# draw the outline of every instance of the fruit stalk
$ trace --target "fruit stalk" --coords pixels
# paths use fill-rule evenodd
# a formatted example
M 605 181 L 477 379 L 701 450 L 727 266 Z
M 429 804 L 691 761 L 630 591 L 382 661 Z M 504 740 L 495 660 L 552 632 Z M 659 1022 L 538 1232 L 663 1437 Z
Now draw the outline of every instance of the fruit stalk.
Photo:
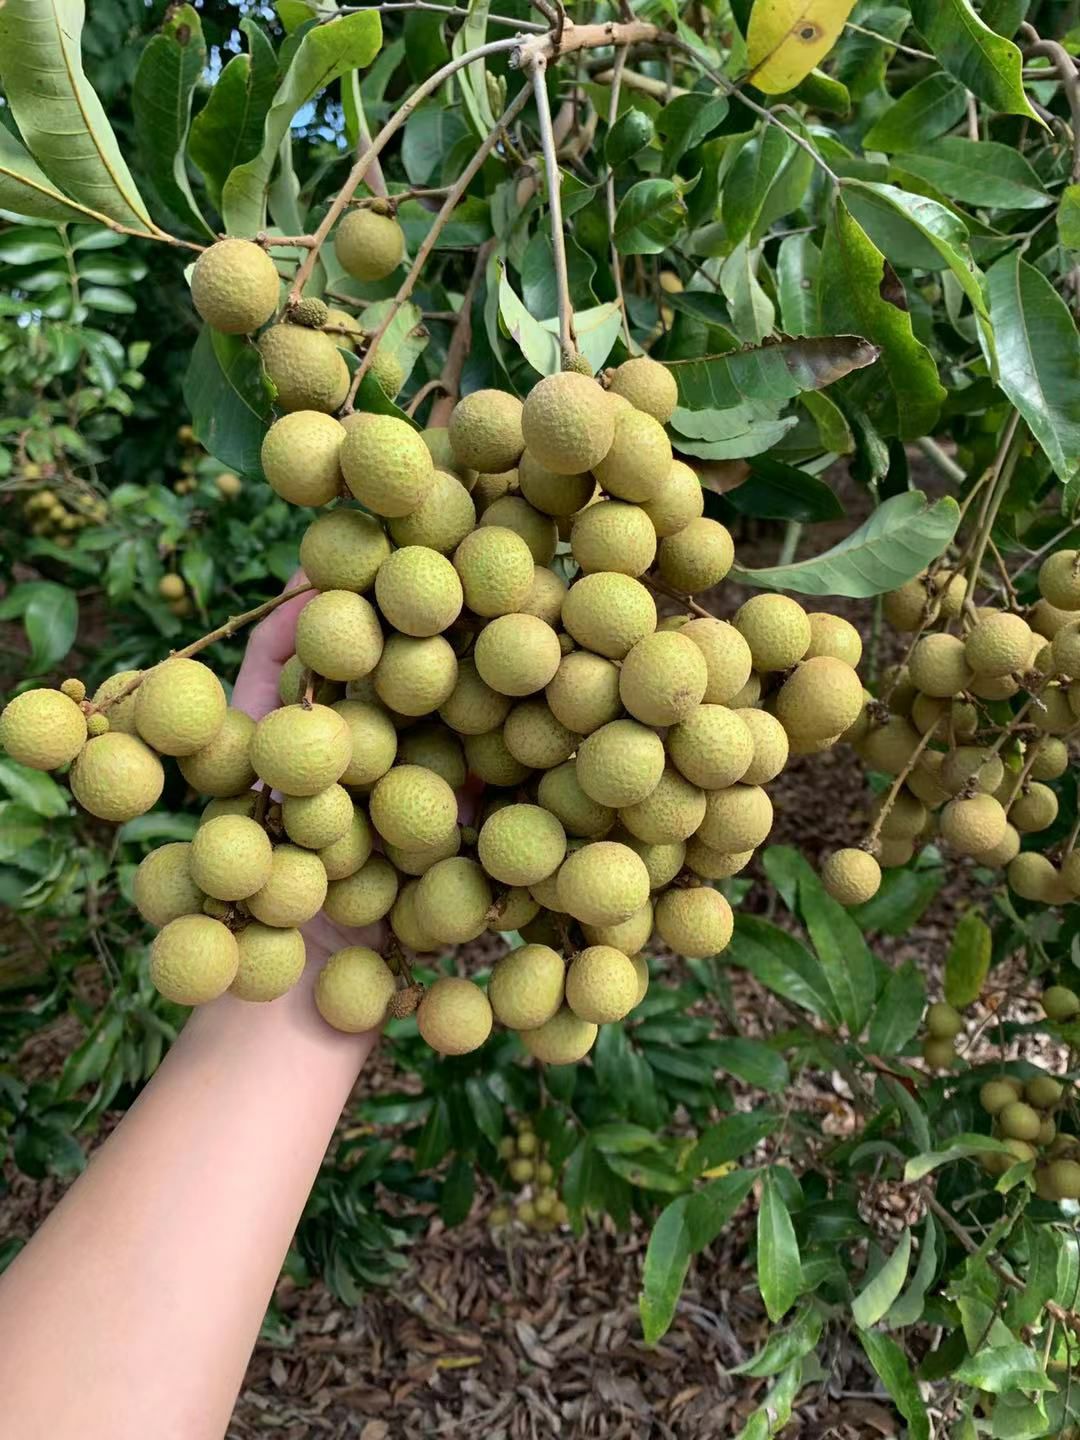
M 529 63 L 538 116 L 548 192 L 548 199 L 558 304 L 559 338 L 561 358 L 564 367 L 574 360 L 578 353 L 569 283 L 561 205 L 561 175 L 558 166 L 550 106 L 546 86 L 547 57 L 543 51 L 537 51 Z
M 862 848 L 871 851 L 878 841 L 882 827 L 907 779 L 914 769 L 921 755 L 928 745 L 940 726 L 940 717 L 922 735 L 887 793 L 870 830 L 862 843 Z
M 415 259 L 379 326 L 369 340 L 365 353 L 353 377 L 343 410 L 350 414 L 360 385 L 371 367 L 379 344 L 412 292 L 439 237 L 475 176 L 483 166 L 502 133 L 525 107 L 529 97 L 528 87 L 524 87 L 507 107 L 448 193 L 445 201 L 417 252 Z
M 493 55 L 517 49 L 519 41 L 515 38 L 489 42 L 452 59 L 416 88 L 412 95 L 396 110 L 355 163 L 312 237 L 313 243 L 296 274 L 286 302 L 286 309 L 292 309 L 302 298 L 304 288 L 310 279 L 322 247 L 376 158 L 419 105 L 461 68 Z
M 632 353 L 631 338 L 622 280 L 622 261 L 615 242 L 616 199 L 614 169 L 609 165 L 605 182 L 606 208 L 611 239 L 610 250 L 612 273 L 620 316 L 624 342 L 628 351 Z M 626 60 L 626 51 L 624 46 L 617 51 L 611 75 L 611 92 L 608 121 L 610 133 L 617 121 L 620 95 Z
M 299 595 L 309 592 L 314 589 L 313 585 L 305 583 L 281 594 L 242 614 L 229 617 L 222 625 L 183 648 L 170 654 L 166 659 L 140 673 L 99 706 L 91 706 L 88 713 L 103 713 L 112 705 L 134 692 L 148 676 L 159 670 L 171 660 L 189 658 L 221 639 L 230 637 L 245 625 L 259 621 L 283 604 Z

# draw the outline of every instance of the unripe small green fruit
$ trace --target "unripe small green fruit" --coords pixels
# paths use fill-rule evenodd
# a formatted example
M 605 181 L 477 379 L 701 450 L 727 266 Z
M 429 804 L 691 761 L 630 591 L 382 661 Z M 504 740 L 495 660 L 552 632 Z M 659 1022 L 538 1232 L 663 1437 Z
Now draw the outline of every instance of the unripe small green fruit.
M 963 1019 L 954 1007 L 944 1002 L 934 1002 L 927 1009 L 925 1018 L 928 1031 L 935 1038 L 953 1040 L 963 1029 Z
M 521 1185 L 528 1184 L 534 1177 L 534 1164 L 527 1158 L 515 1158 L 508 1167 L 508 1172 L 514 1183 Z
M 1037 1138 L 1041 1123 L 1041 1118 L 1033 1107 L 1021 1101 L 1013 1101 L 1002 1108 L 997 1117 L 998 1126 L 1002 1135 L 1009 1138 L 1031 1142 Z
M 927 1036 L 924 1040 L 922 1046 L 923 1058 L 930 1067 L 936 1069 L 950 1069 L 957 1057 L 955 1047 L 951 1040 Z
M 1080 1200 L 1080 1164 L 1073 1160 L 1063 1159 L 1053 1161 L 1048 1168 L 1047 1178 L 1049 1186 L 1059 1200 Z
M 1006 1079 L 986 1081 L 981 1087 L 979 1093 L 980 1106 L 988 1115 L 996 1116 L 1008 1105 L 1014 1103 L 1020 1098 L 1021 1088 L 1019 1084 Z
M 1059 1103 L 1064 1093 L 1064 1088 L 1060 1082 L 1048 1075 L 1038 1075 L 1028 1080 L 1024 1086 L 1024 1099 L 1035 1108 L 1042 1110 L 1048 1110 Z
M 1055 1022 L 1063 1022 L 1071 1019 L 1080 1013 L 1080 997 L 1070 988 L 1058 985 L 1049 987 L 1042 995 L 1041 1002 L 1047 1018 Z

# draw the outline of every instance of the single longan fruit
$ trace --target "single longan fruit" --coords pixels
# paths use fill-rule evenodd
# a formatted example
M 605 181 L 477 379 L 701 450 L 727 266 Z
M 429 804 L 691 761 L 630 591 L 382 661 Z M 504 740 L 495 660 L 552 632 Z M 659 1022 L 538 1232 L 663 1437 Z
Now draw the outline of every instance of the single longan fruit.
M 209 1002 L 225 992 L 233 982 L 238 969 L 239 955 L 236 939 L 223 923 L 208 916 L 191 914 L 172 919 L 156 936 L 150 952 L 150 979 L 159 993 L 176 1004 L 192 1006 Z
M 599 1028 L 594 1022 L 582 1020 L 567 1006 L 563 1006 L 552 1018 L 539 1027 L 520 1032 L 521 1042 L 530 1054 L 544 1063 L 554 1065 L 572 1064 L 581 1060 L 593 1047 Z
M 336 1029 L 349 1033 L 362 1033 L 376 1028 L 383 1023 L 391 999 L 396 990 L 396 981 L 385 961 L 374 951 L 364 946 L 350 946 L 330 955 L 317 978 L 314 992 L 316 1006 L 324 1019 Z
M 1004 1106 L 997 1115 L 997 1124 L 1002 1135 L 1007 1138 L 1031 1142 L 1037 1138 L 1041 1124 L 1041 1118 L 1035 1109 L 1021 1101 L 1012 1101 Z
M 1071 989 L 1064 986 L 1056 985 L 1048 988 L 1040 999 L 1047 1018 L 1054 1022 L 1060 1023 L 1071 1019 L 1080 1013 L 1080 997 Z
M 700 617 L 688 620 L 680 628 L 678 633 L 698 646 L 705 658 L 707 670 L 707 684 L 702 700 L 710 704 L 730 704 L 751 678 L 752 658 L 749 646 L 737 628 L 728 622 L 711 618 Z
M 637 974 L 627 956 L 621 951 L 610 946 L 596 945 L 581 951 L 572 961 L 566 972 L 565 983 L 566 1003 L 578 1018 L 597 1024 L 614 1023 L 627 1014 L 635 1002 L 638 988 Z
M 752 597 L 741 606 L 735 617 L 735 624 L 750 648 L 754 669 L 760 671 L 776 671 L 789 669 L 802 659 L 811 641 L 811 626 L 805 611 L 796 601 L 780 594 L 761 594 Z
M 440 977 L 426 992 L 417 1011 L 417 1024 L 422 1037 L 432 1049 L 443 1055 L 461 1055 L 477 1049 L 486 1041 L 491 1031 L 493 1019 L 491 1006 L 485 993 L 474 982 L 457 977 Z
M 230 993 L 243 1000 L 254 1002 L 268 1002 L 278 998 L 292 988 L 300 978 L 306 962 L 306 946 L 300 931 L 294 928 L 276 928 L 251 922 L 236 936 L 239 958 L 237 973 L 230 987 Z
M 375 579 L 375 598 L 386 622 L 403 634 L 418 637 L 433 636 L 447 629 L 459 615 L 463 604 L 463 591 L 457 572 L 446 557 L 433 549 L 417 545 L 409 545 L 395 551 L 382 562 Z
M 951 698 L 966 689 L 973 675 L 967 661 L 964 643 L 958 637 L 941 632 L 923 636 L 916 644 L 909 660 L 909 671 L 912 682 L 925 694 L 937 698 Z
M 722 952 L 731 940 L 733 929 L 733 916 L 729 903 L 719 891 L 706 886 L 670 890 L 661 896 L 656 906 L 656 927 L 663 941 L 678 954 L 691 958 L 707 958 Z
M 204 895 L 191 877 L 189 861 L 192 845 L 184 842 L 175 842 L 156 848 L 142 860 L 132 881 L 132 895 L 139 913 L 147 923 L 160 928 L 182 915 L 201 913 Z
M 877 893 L 881 883 L 881 870 L 877 860 L 866 851 L 849 847 L 837 851 L 829 856 L 822 867 L 821 878 L 827 893 L 840 904 L 849 907 L 865 903 Z
M 665 580 L 680 593 L 691 594 L 703 592 L 720 583 L 727 575 L 734 561 L 734 546 L 730 533 L 721 523 L 706 517 L 698 517 L 674 534 L 661 539 L 659 547 L 659 569 Z
M 256 821 L 239 815 L 223 815 L 206 822 L 199 827 L 192 842 L 189 860 L 192 880 L 203 893 L 225 901 L 236 901 L 249 898 L 269 880 L 272 864 L 272 848 L 268 835 Z
M 944 1002 L 934 1002 L 927 1009 L 925 1019 L 928 1031 L 935 1039 L 954 1039 L 963 1029 L 963 1019 L 954 1007 Z
M 87 741 L 87 721 L 78 705 L 71 698 L 57 690 L 39 688 L 25 691 L 11 700 L 0 715 L 0 741 L 11 760 L 38 770 L 51 770 L 73 761 Z
M 981 1087 L 979 1093 L 980 1104 L 985 1113 L 995 1116 L 1008 1105 L 1018 1100 L 1022 1092 L 1019 1082 L 1004 1079 L 985 1082 Z
M 1075 550 L 1063 550 L 1055 553 L 1042 562 L 1038 576 L 1038 587 L 1041 595 L 1050 605 L 1060 610 L 1073 611 L 1080 609 L 1080 553 Z
M 520 1031 L 534 1029 L 550 1020 L 559 1010 L 563 1002 L 566 967 L 562 958 L 555 950 L 543 944 L 528 944 L 511 951 L 497 962 L 489 982 L 488 997 L 496 1019 L 505 1026 Z

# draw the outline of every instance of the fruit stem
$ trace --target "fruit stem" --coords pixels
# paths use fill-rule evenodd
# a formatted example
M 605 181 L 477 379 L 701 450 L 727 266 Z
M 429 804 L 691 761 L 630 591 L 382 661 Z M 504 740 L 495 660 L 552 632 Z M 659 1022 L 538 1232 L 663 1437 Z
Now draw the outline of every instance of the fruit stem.
M 559 341 L 562 366 L 567 366 L 578 354 L 569 284 L 561 201 L 561 175 L 559 170 L 549 101 L 546 85 L 547 56 L 541 51 L 531 53 L 529 62 L 538 118 L 548 192 L 548 201 L 558 306 Z
M 955 1237 L 969 1254 L 981 1253 L 982 1247 L 976 1244 L 965 1227 L 939 1202 L 929 1187 L 922 1187 L 921 1193 L 927 1207 Z M 1080 1317 L 1074 1311 L 1066 1309 L 1053 1300 L 1046 1300 L 1042 1307 L 1051 1317 L 1080 1336 Z M 1009 1287 L 1023 1292 L 1028 1284 L 1014 1273 L 992 1253 L 985 1256 L 986 1263 Z
M 614 168 L 609 164 L 605 181 L 606 206 L 610 237 L 610 252 L 612 273 L 620 316 L 624 342 L 628 351 L 632 353 L 631 336 L 622 280 L 622 260 L 615 241 L 616 199 Z M 626 47 L 621 47 L 617 50 L 611 76 L 611 89 L 608 122 L 610 135 L 618 119 L 620 95 L 626 60 Z
M 1021 416 L 1015 409 L 1005 427 L 991 471 L 993 481 L 984 500 L 973 544 L 973 553 L 968 572 L 967 598 L 974 602 L 982 564 L 992 528 L 1019 458 L 1019 447 L 1015 443 Z
M 230 617 L 220 626 L 182 649 L 172 652 L 166 659 L 134 676 L 125 686 L 107 699 L 99 706 L 92 707 L 91 713 L 103 713 L 111 706 L 134 692 L 146 677 L 174 659 L 189 658 L 221 639 L 230 637 L 243 626 L 260 620 L 283 604 L 299 595 L 312 591 L 315 587 L 308 582 L 281 594 L 244 613 Z
M 460 69 L 493 55 L 515 50 L 521 43 L 518 36 L 489 42 L 452 59 L 419 85 L 410 97 L 396 110 L 353 165 L 342 187 L 330 205 L 312 237 L 313 242 L 295 276 L 286 303 L 286 309 L 294 307 L 302 298 L 304 287 L 310 280 L 323 245 L 376 158 L 419 105 Z
M 639 579 L 647 588 L 675 600 L 698 616 L 706 618 L 716 618 L 713 612 L 702 606 L 691 598 L 678 592 L 678 591 L 652 576 L 644 576 Z
M 372 365 L 378 346 L 412 292 L 440 235 L 472 181 L 482 167 L 504 131 L 525 107 L 529 98 L 528 86 L 523 88 L 503 113 L 453 185 L 417 252 L 413 263 L 401 284 L 382 321 L 370 338 L 364 355 L 354 375 L 343 409 L 345 414 L 351 413 L 360 384 Z
M 476 256 L 475 264 L 457 314 L 443 369 L 437 381 L 430 383 L 443 390 L 443 397 L 434 404 L 427 423 L 429 427 L 439 427 L 445 425 L 459 396 L 461 378 L 472 339 L 472 307 L 476 293 L 496 244 L 494 237 L 481 246 Z M 408 413 L 414 414 L 420 403 L 415 399 Z
M 926 730 L 913 750 L 887 793 L 870 830 L 863 841 L 861 847 L 871 853 L 879 840 L 882 827 L 896 801 L 901 789 L 940 725 L 941 716 Z

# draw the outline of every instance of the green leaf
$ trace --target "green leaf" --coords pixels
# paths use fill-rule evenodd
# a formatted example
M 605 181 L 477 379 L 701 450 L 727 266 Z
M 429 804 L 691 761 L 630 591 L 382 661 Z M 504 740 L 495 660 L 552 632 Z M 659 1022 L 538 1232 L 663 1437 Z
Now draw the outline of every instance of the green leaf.
M 891 869 L 883 873 L 881 889 L 871 900 L 853 909 L 851 913 L 865 932 L 881 931 L 892 936 L 903 936 L 916 922 L 943 885 L 943 871 L 939 868 L 925 870 Z
M 1004 1318 L 1010 1329 L 1018 1330 L 1037 1321 L 1046 1302 L 1055 1298 L 1057 1286 L 1058 1246 L 1055 1233 L 1051 1227 L 1034 1223 L 1025 1216 L 1021 1221 L 1028 1258 L 1023 1290 L 1011 1290 L 1007 1299 Z
M 690 1197 L 682 1196 L 669 1204 L 660 1214 L 650 1235 L 643 1267 L 642 1291 L 638 1301 L 645 1343 L 652 1346 L 665 1334 L 671 1323 L 692 1255 L 691 1239 L 686 1217 Z
M 49 775 L 22 765 L 0 754 L 0 785 L 13 800 L 33 811 L 38 816 L 53 819 L 67 816 L 70 810 L 68 793 Z
M 606 136 L 604 148 L 604 158 L 610 169 L 617 169 L 652 142 L 655 131 L 651 118 L 638 108 L 633 105 L 621 114 Z
M 937 1226 L 933 1218 L 927 1215 L 923 1225 L 917 1264 L 914 1274 L 908 1287 L 889 1309 L 885 1317 L 885 1323 L 892 1328 L 897 1329 L 916 1324 L 922 1316 L 925 1306 L 925 1295 L 935 1277 L 937 1266 L 938 1244 Z
M 921 971 L 910 960 L 891 973 L 873 1012 L 867 1038 L 867 1045 L 871 1052 L 882 1057 L 899 1054 L 919 1029 L 926 1001 L 926 991 Z
M 724 181 L 722 214 L 729 241 L 734 246 L 754 231 L 769 193 L 796 147 L 788 135 L 773 124 L 766 126 L 743 146 Z
M 774 1093 L 784 1089 L 791 1079 L 783 1056 L 762 1042 L 741 1037 L 721 1036 L 712 1042 L 710 1049 L 718 1068 L 749 1085 Z
M 991 932 L 979 911 L 973 908 L 966 911 L 956 925 L 946 963 L 944 982 L 945 997 L 949 1004 L 961 1009 L 973 1003 L 980 995 L 990 967 L 992 944 Z
M 931 1440 L 931 1428 L 925 1406 L 903 1351 L 894 1341 L 880 1332 L 858 1330 L 858 1337 L 868 1359 L 901 1413 L 908 1422 L 910 1440 Z
M 893 274 L 884 257 L 855 219 L 841 198 L 833 206 L 822 256 L 819 290 L 819 325 L 825 331 L 856 329 L 880 348 L 882 365 L 891 389 L 899 439 L 917 438 L 932 431 L 946 393 L 939 380 L 935 361 L 925 346 L 915 338 L 909 314 L 884 296 L 892 291 Z
M 606 302 L 600 305 L 577 311 L 575 315 L 575 328 L 579 350 L 589 363 L 594 373 L 600 373 L 618 336 L 621 326 L 621 310 L 615 302 Z M 542 322 L 543 328 L 547 330 L 557 339 L 558 331 L 558 319 L 553 317 Z
M 481 57 L 459 71 L 456 78 L 474 130 L 481 137 L 488 135 L 495 128 L 496 116 L 492 109 L 486 78 L 488 61 Z M 459 57 L 483 45 L 487 37 L 488 16 L 491 0 L 470 0 L 467 16 L 464 23 L 456 32 L 451 43 L 452 56 Z
M 834 1000 L 817 958 L 792 935 L 767 921 L 738 912 L 736 916 L 733 939 L 724 954 L 727 962 L 748 970 L 769 989 L 832 1024 L 839 1020 Z
M 913 268 L 938 269 L 946 267 L 953 273 L 976 313 L 986 321 L 990 317 L 983 291 L 983 277 L 967 250 L 968 230 L 961 219 L 937 201 L 883 183 L 851 181 L 846 186 L 847 203 L 860 222 L 893 263 Z M 878 230 L 876 222 L 885 219 L 886 225 Z
M 686 207 L 679 189 L 670 179 L 651 178 L 639 181 L 630 188 L 619 202 L 615 217 L 614 238 L 618 253 L 628 255 L 661 253 L 671 245 L 680 232 L 685 221 Z
M 21 853 L 27 850 L 45 836 L 46 830 L 41 817 L 37 815 L 27 806 L 3 799 L 0 803 L 0 862 L 6 864 L 18 861 Z
M 556 373 L 562 368 L 557 334 L 548 330 L 529 313 L 515 292 L 501 262 L 497 262 L 499 278 L 498 291 L 499 315 L 508 333 L 532 368 L 544 377 Z
M 783 329 L 790 335 L 807 336 L 817 330 L 817 287 L 820 262 L 820 250 L 809 234 L 787 235 L 781 242 L 777 257 L 777 284 Z
M 784 338 L 721 355 L 667 362 L 678 383 L 680 404 L 689 409 L 725 409 L 749 403 L 779 406 L 804 391 L 824 388 L 855 370 L 871 365 L 878 357 L 878 349 L 858 335 L 841 334 L 827 337 Z
M 689 1173 L 698 1174 L 735 1160 L 754 1148 L 777 1129 L 780 1123 L 779 1117 L 759 1111 L 751 1113 L 734 1113 L 704 1131 L 691 1151 L 686 1163 Z
M 378 52 L 382 41 L 381 19 L 375 10 L 345 15 L 307 30 L 292 55 L 291 62 L 265 118 L 260 152 L 252 159 L 235 167 L 222 187 L 222 212 L 228 234 L 253 235 L 265 226 L 267 192 L 279 146 L 288 133 L 295 113 L 322 89 L 351 70 L 368 66 Z
M 695 410 L 677 409 L 671 423 L 677 433 L 671 442 L 678 453 L 712 461 L 740 458 L 759 454 L 775 446 L 797 422 L 797 416 L 781 417 L 762 412 L 762 408 L 752 403 L 723 410 Z M 706 432 L 693 439 L 693 431 Z
M 673 174 L 684 154 L 700 145 L 725 119 L 729 110 L 729 103 L 725 96 L 694 92 L 673 99 L 661 111 L 656 122 L 656 127 L 664 138 L 663 167 L 667 174 Z
M 0 123 L 0 208 L 33 218 L 61 223 L 85 218 L 88 212 L 62 195 L 20 143 L 4 125 Z
M 764 1172 L 757 1226 L 757 1271 L 759 1288 L 770 1320 L 775 1324 L 789 1310 L 802 1291 L 802 1276 L 799 1248 L 791 1218 L 772 1167 Z
M 937 71 L 918 82 L 880 115 L 863 137 L 862 149 L 898 153 L 919 148 L 947 132 L 963 117 L 966 107 L 965 87 L 947 73 Z
M 981 1347 L 976 1354 L 967 1356 L 954 1371 L 955 1379 L 999 1395 L 1014 1389 L 1052 1391 L 1057 1388 L 1048 1377 L 1041 1361 L 1035 1351 L 1028 1346 L 1016 1343 Z
M 766 1392 L 761 1403 L 752 1413 L 734 1440 L 770 1440 L 788 1428 L 795 1400 L 802 1386 L 804 1366 L 801 1358 L 786 1367 L 778 1376 L 775 1382 Z
M 761 252 L 744 239 L 734 249 L 724 262 L 720 274 L 721 291 L 729 305 L 736 332 L 745 343 L 760 344 L 773 332 L 775 320 L 775 307 L 756 276 Z
M 1057 223 L 1059 238 L 1062 245 L 1071 250 L 1080 250 L 1080 184 L 1072 184 L 1067 186 L 1062 193 L 1058 208 Z
M 907 1277 L 911 1250 L 911 1229 L 905 1229 L 891 1255 L 869 1280 L 852 1302 L 852 1314 L 856 1324 L 864 1329 L 880 1321 L 898 1297 Z
M 938 139 L 928 153 L 906 153 L 897 164 L 897 170 L 927 182 L 952 199 L 979 207 L 1023 210 L 1041 208 L 1051 203 L 1051 198 L 1044 190 L 1037 174 L 1019 151 L 998 143 L 952 136 Z
M 757 455 L 752 460 L 750 477 L 742 484 L 725 494 L 725 499 L 738 513 L 765 518 L 812 523 L 841 518 L 844 513 L 841 503 L 825 481 L 797 467 L 787 465 L 767 455 Z M 822 395 L 809 392 L 805 398 L 824 399 Z
M 998 351 L 1000 387 L 1023 417 L 1061 480 L 1068 482 L 1080 467 L 1080 348 L 1077 344 L 1076 328 L 1067 306 L 1046 278 L 1015 251 L 996 262 L 987 273 L 988 296 Z
M 724 1229 L 749 1194 L 759 1174 L 758 1169 L 740 1169 L 713 1180 L 705 1187 L 688 1198 L 686 1217 L 693 1250 L 697 1252 L 711 1244 Z
M 813 595 L 840 595 L 863 599 L 892 590 L 920 573 L 930 561 L 942 553 L 954 534 L 959 520 L 959 507 L 950 496 L 931 502 L 920 491 L 911 491 L 890 498 L 875 510 L 866 522 L 835 546 L 815 557 L 789 565 L 750 570 L 736 566 L 731 569 L 732 579 L 753 586 Z
M 874 960 L 856 923 L 838 902 L 828 895 L 815 873 L 801 878 L 799 885 L 799 906 L 837 1008 L 853 1039 L 860 1034 L 872 1011 L 877 985 Z
M 984 24 L 969 0 L 910 0 L 912 20 L 944 68 L 995 111 L 1037 118 L 1025 95 L 1022 80 L 1022 57 L 1018 48 Z
M 66 1059 L 56 1088 L 56 1098 L 61 1101 L 69 1099 L 85 1086 L 99 1079 L 123 1034 L 124 1020 L 121 1013 L 104 1011 L 85 1040 Z
M 458 1154 L 451 1163 L 442 1186 L 439 1201 L 440 1218 L 449 1228 L 461 1224 L 468 1216 L 475 1193 L 475 1170 L 472 1161 L 464 1156 Z
M 133 83 L 132 106 L 139 151 L 143 166 L 164 206 L 181 222 L 212 235 L 192 191 L 184 160 L 194 91 L 205 67 L 207 54 L 199 14 L 191 4 L 183 4 L 168 12 L 161 31 L 150 39 L 142 53 Z
M 248 53 L 234 56 L 223 69 L 205 104 L 192 121 L 189 145 L 190 158 L 201 171 L 214 204 L 220 208 L 222 190 L 229 175 L 234 168 L 253 159 L 261 148 L 264 122 L 278 85 L 279 75 L 274 49 L 260 27 L 251 18 L 243 18 L 238 25 L 248 39 Z
M 911 1184 L 944 1165 L 959 1159 L 967 1159 L 987 1152 L 1012 1154 L 1004 1143 L 986 1135 L 964 1133 L 954 1137 L 946 1149 L 925 1151 L 911 1158 L 905 1166 L 904 1181 Z
M 262 441 L 272 418 L 272 390 L 264 374 L 258 350 L 242 337 L 225 335 L 204 326 L 192 352 L 183 387 L 196 438 L 216 458 L 239 473 L 256 479 L 262 476 L 260 453 Z
M 822 1333 L 824 1318 L 820 1308 L 811 1303 L 803 1306 L 788 1326 L 769 1335 L 763 1348 L 751 1360 L 730 1368 L 729 1373 L 757 1378 L 771 1376 L 815 1348 Z
M 51 182 L 81 205 L 144 233 L 159 233 L 146 210 L 101 103 L 82 70 L 81 47 L 84 13 L 83 0 L 8 0 L 0 9 L 0 83 L 25 144 Z

